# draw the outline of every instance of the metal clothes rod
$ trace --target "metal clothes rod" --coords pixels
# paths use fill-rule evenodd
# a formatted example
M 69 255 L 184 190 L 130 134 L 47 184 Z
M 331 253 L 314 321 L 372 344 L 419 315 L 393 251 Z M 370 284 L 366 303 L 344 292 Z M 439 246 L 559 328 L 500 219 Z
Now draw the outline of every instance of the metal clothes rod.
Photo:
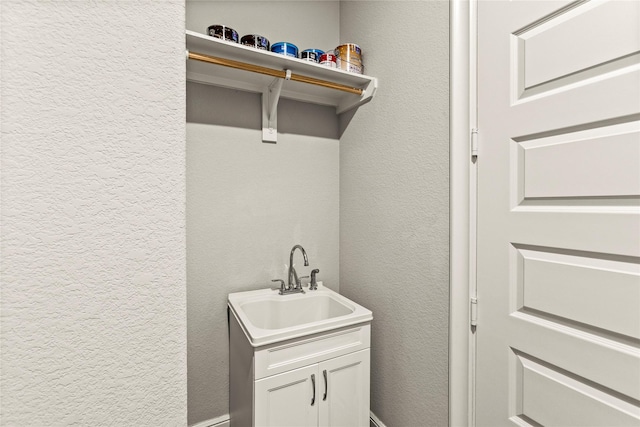
M 188 58 L 191 59 L 209 63 L 258 73 L 284 79 L 286 76 L 286 70 L 279 70 L 227 59 L 188 51 Z M 290 80 L 321 86 L 346 92 L 358 95 L 362 95 L 364 89 L 355 88 L 345 85 L 298 74 L 291 73 Z

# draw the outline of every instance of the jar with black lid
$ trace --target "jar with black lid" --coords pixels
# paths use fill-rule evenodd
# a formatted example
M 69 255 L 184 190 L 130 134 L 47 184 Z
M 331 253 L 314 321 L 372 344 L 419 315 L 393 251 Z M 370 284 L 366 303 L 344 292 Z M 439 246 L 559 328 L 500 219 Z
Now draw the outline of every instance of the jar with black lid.
M 223 25 L 219 25 L 214 25 L 208 26 L 207 33 L 209 36 L 219 38 L 224 40 L 233 42 L 238 43 L 239 41 L 238 33 L 233 29 L 229 27 Z
M 244 35 L 241 39 L 241 44 L 263 50 L 270 51 L 270 43 L 268 39 L 262 36 L 254 34 Z

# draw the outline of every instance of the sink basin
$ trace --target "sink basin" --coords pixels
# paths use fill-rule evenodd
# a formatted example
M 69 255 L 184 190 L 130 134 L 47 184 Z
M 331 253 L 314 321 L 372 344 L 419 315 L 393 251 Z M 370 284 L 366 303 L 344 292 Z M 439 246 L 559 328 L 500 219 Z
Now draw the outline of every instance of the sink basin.
M 228 306 L 238 320 L 251 345 L 255 347 L 356 324 L 371 321 L 373 316 L 370 311 L 345 297 L 325 287 L 319 281 L 317 290 L 311 291 L 306 290 L 306 294 L 279 295 L 278 290 L 267 289 L 229 294 Z
M 241 307 L 250 322 L 258 328 L 273 330 L 294 327 L 299 325 L 317 322 L 354 313 L 354 308 L 344 304 L 326 294 L 311 294 L 303 298 L 288 299 L 273 297 L 244 303 Z

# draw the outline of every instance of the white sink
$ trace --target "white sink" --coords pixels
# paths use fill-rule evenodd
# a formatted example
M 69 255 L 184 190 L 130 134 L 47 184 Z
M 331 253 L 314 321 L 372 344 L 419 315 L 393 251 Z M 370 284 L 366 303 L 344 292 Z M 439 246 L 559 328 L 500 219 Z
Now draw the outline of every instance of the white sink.
M 341 295 L 323 286 L 322 282 L 318 282 L 318 289 L 311 291 L 305 289 L 305 294 L 279 295 L 278 290 L 267 289 L 229 294 L 228 303 L 230 310 L 234 313 L 250 343 L 255 347 L 356 324 L 372 321 L 372 312 Z

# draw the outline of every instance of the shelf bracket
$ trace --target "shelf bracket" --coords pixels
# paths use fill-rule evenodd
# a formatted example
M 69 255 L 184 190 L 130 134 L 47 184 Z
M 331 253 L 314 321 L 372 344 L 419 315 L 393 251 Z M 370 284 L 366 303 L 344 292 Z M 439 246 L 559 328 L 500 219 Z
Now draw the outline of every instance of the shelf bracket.
M 277 78 L 266 88 L 262 91 L 262 142 L 277 143 L 277 108 L 284 82 L 291 79 L 291 70 L 285 70 L 286 74 L 284 78 Z
M 373 97 L 378 87 L 378 80 L 374 77 L 367 85 L 362 92 L 359 98 L 346 98 L 336 106 L 336 113 L 339 114 L 357 108 L 362 105 L 370 101 Z

